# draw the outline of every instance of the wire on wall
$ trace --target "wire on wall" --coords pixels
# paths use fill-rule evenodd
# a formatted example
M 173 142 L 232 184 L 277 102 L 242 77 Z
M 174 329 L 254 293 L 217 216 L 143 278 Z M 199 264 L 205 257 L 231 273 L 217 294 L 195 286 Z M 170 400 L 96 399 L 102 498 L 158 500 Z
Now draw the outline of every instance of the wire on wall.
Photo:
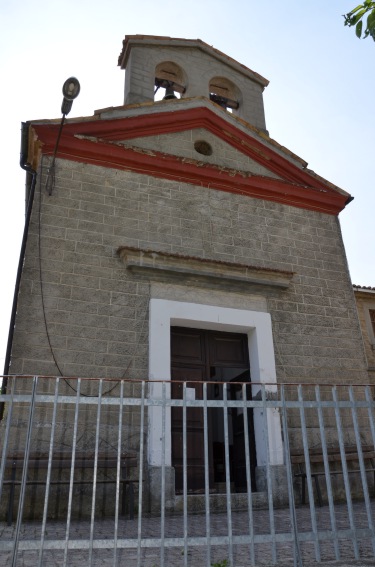
M 43 164 L 45 156 L 42 156 L 39 184 L 39 195 L 38 218 L 38 245 L 39 267 L 39 275 L 43 318 L 48 344 L 53 360 L 60 375 L 67 385 L 76 393 L 78 392 L 68 381 L 69 378 L 74 378 L 74 376 L 66 376 L 62 370 L 57 359 L 52 345 L 46 312 L 42 262 L 42 232 L 41 228 L 42 194 L 42 179 L 44 164 Z M 148 316 L 150 293 L 150 282 L 149 287 L 145 311 L 143 316 L 141 319 L 142 322 L 140 331 L 134 347 L 134 351 L 127 366 L 118 381 L 126 379 L 130 368 L 134 361 L 144 330 Z M 113 386 L 103 393 L 102 395 L 109 395 L 118 385 L 117 381 Z M 82 392 L 79 394 L 86 397 L 96 397 Z

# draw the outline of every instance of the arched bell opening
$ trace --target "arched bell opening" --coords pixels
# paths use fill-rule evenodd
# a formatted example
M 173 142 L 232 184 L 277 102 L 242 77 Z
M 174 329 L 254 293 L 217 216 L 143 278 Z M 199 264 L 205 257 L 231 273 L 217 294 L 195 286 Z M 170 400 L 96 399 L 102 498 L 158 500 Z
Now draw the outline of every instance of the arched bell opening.
M 213 77 L 209 83 L 209 99 L 228 111 L 236 114 L 242 101 L 242 97 L 240 89 L 230 80 L 223 77 Z
M 171 61 L 165 61 L 158 64 L 155 69 L 155 82 L 154 99 L 155 101 L 162 100 L 170 100 L 180 98 L 185 93 L 187 80 L 186 74 L 180 66 Z

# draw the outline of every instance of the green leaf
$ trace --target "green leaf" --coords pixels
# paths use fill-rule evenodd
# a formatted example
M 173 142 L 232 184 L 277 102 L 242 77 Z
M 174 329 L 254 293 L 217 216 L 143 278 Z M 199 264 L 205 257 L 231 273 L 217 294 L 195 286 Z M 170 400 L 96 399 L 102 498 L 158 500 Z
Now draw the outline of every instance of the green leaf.
M 375 8 L 369 15 L 367 19 L 367 27 L 370 28 L 375 26 Z
M 359 5 L 348 13 L 343 15 L 345 21 L 343 25 L 351 27 L 355 25 L 355 33 L 358 38 L 366 38 L 370 36 L 375 40 L 375 1 L 371 0 L 364 0 L 362 4 Z M 363 21 L 366 14 L 368 14 L 366 26 L 363 25 Z
M 366 12 L 365 8 L 355 15 L 352 19 L 352 25 L 355 25 L 363 16 Z
M 359 10 L 363 9 L 363 4 L 362 4 L 360 5 L 359 5 L 348 13 L 348 15 L 352 15 L 359 11 Z

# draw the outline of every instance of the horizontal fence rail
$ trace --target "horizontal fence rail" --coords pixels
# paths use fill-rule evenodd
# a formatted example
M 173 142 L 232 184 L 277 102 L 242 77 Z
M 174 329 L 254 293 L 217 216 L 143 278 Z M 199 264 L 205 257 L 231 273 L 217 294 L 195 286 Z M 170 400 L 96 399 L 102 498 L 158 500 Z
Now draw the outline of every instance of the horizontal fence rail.
M 31 561 L 36 565 L 123 565 L 141 567 L 234 566 L 285 564 L 301 567 L 312 561 L 375 559 L 375 428 L 373 387 L 368 385 L 260 384 L 244 382 L 202 382 L 140 381 L 21 376 L 8 378 L 6 392 L 0 395 L 4 409 L 0 440 L 0 520 L 3 524 L 0 545 L 0 565 L 18 566 Z

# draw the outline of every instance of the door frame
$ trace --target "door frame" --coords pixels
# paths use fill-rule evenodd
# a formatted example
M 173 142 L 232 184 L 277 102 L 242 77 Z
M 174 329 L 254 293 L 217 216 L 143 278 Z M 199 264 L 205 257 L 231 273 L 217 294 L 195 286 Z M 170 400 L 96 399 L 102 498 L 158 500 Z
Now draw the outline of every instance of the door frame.
M 171 381 L 170 326 L 177 326 L 248 334 L 252 395 L 254 399 L 261 390 L 260 384 L 266 384 L 266 392 L 276 392 L 276 372 L 271 317 L 269 313 L 153 298 L 150 300 L 149 319 L 149 381 Z M 168 407 L 165 414 L 164 459 L 162 448 L 163 431 L 162 430 L 161 407 L 150 407 L 148 414 L 148 465 L 159 467 L 163 465 L 171 467 L 171 411 Z M 283 465 L 283 451 L 280 416 L 278 411 L 266 409 L 268 436 L 269 458 L 270 465 Z M 265 466 L 268 459 L 266 452 L 267 441 L 264 437 L 265 431 L 263 424 L 263 408 L 254 409 L 254 426 L 257 461 L 257 466 Z M 150 385 L 150 396 L 154 399 L 163 399 L 163 385 L 159 382 Z M 165 395 L 170 398 L 170 385 L 167 384 Z

